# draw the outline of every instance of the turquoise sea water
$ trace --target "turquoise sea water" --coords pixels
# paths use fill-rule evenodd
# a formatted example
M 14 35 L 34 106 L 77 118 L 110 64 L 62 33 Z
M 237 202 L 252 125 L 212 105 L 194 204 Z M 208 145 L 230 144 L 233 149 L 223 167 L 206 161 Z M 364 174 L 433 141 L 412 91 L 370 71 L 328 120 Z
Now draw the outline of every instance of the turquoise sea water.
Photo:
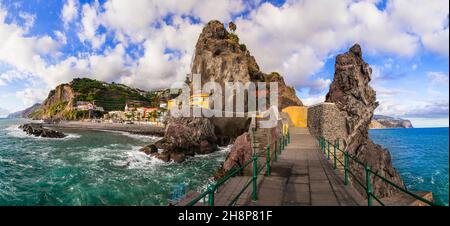
M 392 129 L 370 130 L 369 134 L 375 143 L 382 145 L 383 147 L 388 148 L 391 154 L 393 163 L 395 167 L 401 175 L 408 189 L 413 190 L 432 191 L 435 201 L 440 204 L 448 205 L 449 201 L 449 128 L 415 128 L 413 129 Z
M 225 148 L 213 154 L 197 156 L 181 164 L 167 163 L 148 157 L 137 150 L 144 145 L 154 142 L 157 138 L 113 132 L 66 130 L 70 137 L 60 140 L 29 137 L 16 127 L 25 121 L 15 120 L 0 120 L 0 205 L 167 205 L 175 186 L 181 183 L 187 183 L 189 189 L 202 190 L 212 180 L 211 175 L 224 159 L 229 150 Z M 371 130 L 370 135 L 373 140 L 390 150 L 394 165 L 398 170 L 410 190 L 432 190 L 436 201 L 442 204 L 448 204 L 449 196 L 449 128 L 433 128 L 431 129 L 393 129 Z M 122 167 L 129 162 L 129 167 Z
M 195 190 L 204 189 L 208 182 L 212 180 L 212 173 L 221 165 L 229 149 L 224 148 L 212 154 L 196 156 L 181 164 L 165 163 L 141 153 L 137 150 L 144 145 L 154 142 L 157 138 L 114 132 L 62 130 L 70 135 L 61 140 L 30 137 L 16 127 L 25 121 L 13 120 L 0 120 L 0 205 L 167 205 L 175 186 L 184 183 L 188 184 L 188 189 Z M 122 167 L 129 162 L 129 167 Z

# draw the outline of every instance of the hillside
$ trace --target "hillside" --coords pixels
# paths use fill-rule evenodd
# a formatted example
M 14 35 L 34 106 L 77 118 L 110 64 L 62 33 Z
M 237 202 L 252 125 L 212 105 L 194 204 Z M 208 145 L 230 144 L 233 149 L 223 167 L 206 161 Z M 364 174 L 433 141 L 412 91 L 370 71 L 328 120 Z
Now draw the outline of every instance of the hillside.
M 7 118 L 11 119 L 16 118 L 28 118 L 31 113 L 35 111 L 42 106 L 41 105 L 40 103 L 39 103 L 37 103 L 31 106 L 32 107 L 27 108 L 24 110 L 12 113 L 7 116 Z
M 374 116 L 371 123 L 369 128 L 372 129 L 392 128 L 413 128 L 413 127 L 412 123 L 408 120 L 404 119 L 380 115 L 374 115 Z
M 122 84 L 118 84 L 114 83 L 110 84 L 103 82 L 86 78 L 77 78 L 67 84 L 62 84 L 58 86 L 50 92 L 47 98 L 43 103 L 41 107 L 28 116 L 35 119 L 56 119 L 75 120 L 87 117 L 87 113 L 82 111 L 78 111 L 74 108 L 78 100 L 79 101 L 86 101 L 93 102 L 98 106 L 102 107 L 106 111 L 123 110 L 127 101 L 139 101 L 146 105 L 150 105 L 150 97 L 148 97 L 148 93 L 142 90 L 131 88 Z

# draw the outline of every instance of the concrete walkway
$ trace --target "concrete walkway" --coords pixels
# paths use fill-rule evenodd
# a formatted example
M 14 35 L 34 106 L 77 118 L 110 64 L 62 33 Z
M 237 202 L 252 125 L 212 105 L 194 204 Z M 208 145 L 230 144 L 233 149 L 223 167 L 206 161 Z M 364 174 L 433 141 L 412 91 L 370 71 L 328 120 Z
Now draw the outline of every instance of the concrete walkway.
M 342 175 L 337 171 L 333 170 L 332 165 L 319 150 L 318 142 L 310 135 L 307 129 L 291 127 L 291 142 L 278 158 L 278 161 L 273 164 L 271 176 L 264 176 L 258 188 L 258 198 L 257 202 L 249 201 L 244 205 L 257 206 L 278 206 L 282 205 L 301 206 L 354 206 L 365 205 L 364 199 L 351 185 L 345 186 Z

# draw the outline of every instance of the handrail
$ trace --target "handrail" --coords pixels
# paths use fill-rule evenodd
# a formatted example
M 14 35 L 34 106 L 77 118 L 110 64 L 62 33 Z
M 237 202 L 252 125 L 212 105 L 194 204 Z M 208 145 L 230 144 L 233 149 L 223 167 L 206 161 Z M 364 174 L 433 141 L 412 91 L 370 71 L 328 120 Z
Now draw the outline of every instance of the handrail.
M 383 206 L 385 205 L 380 198 L 376 197 L 371 190 L 371 175 L 379 178 L 383 181 L 404 193 L 405 193 L 420 201 L 425 203 L 431 206 L 437 206 L 437 204 L 409 191 L 405 188 L 403 188 L 388 179 L 373 171 L 370 166 L 367 165 L 360 161 L 356 156 L 352 155 L 346 150 L 344 151 L 339 148 L 339 145 L 336 145 L 336 141 L 332 143 L 324 138 L 322 137 L 318 137 L 319 144 L 320 148 L 323 153 L 328 152 L 328 160 L 330 155 L 333 155 L 334 165 L 335 170 L 336 168 L 336 160 L 342 165 L 344 166 L 345 185 L 348 185 L 348 174 L 350 174 L 358 184 L 366 190 L 367 195 L 368 205 L 371 206 L 372 204 L 372 198 L 376 200 L 379 204 Z M 366 176 L 366 185 L 358 179 L 358 177 L 349 169 L 348 164 L 349 158 L 361 166 L 364 167 Z M 344 154 L 344 163 L 337 159 L 336 150 L 337 150 Z M 330 153 L 330 145 L 332 145 L 334 149 L 334 153 Z M 326 148 L 328 144 L 328 149 Z
M 261 173 L 264 168 L 268 169 L 267 170 L 267 176 L 270 176 L 270 168 L 271 160 L 276 161 L 277 159 L 277 147 L 279 143 L 278 151 L 280 152 L 284 149 L 286 145 L 290 143 L 290 137 L 289 128 L 287 128 L 287 132 L 283 131 L 280 138 L 276 140 L 272 143 L 274 147 L 272 155 L 270 155 L 264 150 L 257 153 L 253 153 L 252 158 L 241 166 L 239 167 L 235 167 L 227 173 L 227 175 L 222 178 L 214 183 L 210 184 L 205 192 L 202 193 L 197 197 L 189 202 L 186 206 L 192 206 L 202 199 L 208 196 L 208 205 L 213 206 L 214 204 L 214 194 L 217 189 L 235 175 L 239 172 L 241 172 L 253 162 L 253 174 L 252 179 L 247 182 L 244 186 L 228 205 L 235 205 L 239 198 L 250 185 L 253 184 L 252 189 L 252 200 L 255 201 L 257 200 L 257 185 L 256 181 L 257 179 L 257 175 Z M 265 166 L 258 168 L 258 157 L 263 157 L 266 156 L 266 162 Z M 267 145 L 267 152 L 270 152 L 270 148 L 271 144 Z M 254 142 L 255 138 L 253 137 L 252 141 Z M 254 137 L 254 130 L 252 134 Z

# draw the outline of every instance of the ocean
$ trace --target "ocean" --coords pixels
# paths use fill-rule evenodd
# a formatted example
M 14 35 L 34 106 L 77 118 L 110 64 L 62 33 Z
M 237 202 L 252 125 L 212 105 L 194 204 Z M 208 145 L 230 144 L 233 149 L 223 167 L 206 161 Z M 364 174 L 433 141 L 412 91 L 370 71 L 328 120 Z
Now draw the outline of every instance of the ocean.
M 0 124 L 0 205 L 26 205 L 30 206 L 39 205 L 49 206 L 72 205 L 167 205 L 176 187 L 182 184 L 187 185 L 187 190 L 203 191 L 212 179 L 213 172 L 222 164 L 230 148 L 222 148 L 217 152 L 192 158 L 181 164 L 163 162 L 157 159 L 149 157 L 138 151 L 142 146 L 155 142 L 158 138 L 119 132 L 85 131 L 79 130 L 62 130 L 70 136 L 61 140 L 30 137 L 18 129 L 18 125 L 27 122 L 22 120 L 1 119 Z M 421 190 L 432 191 L 435 199 L 438 203 L 448 205 L 449 195 L 449 133 L 448 128 L 430 128 L 428 129 L 392 129 L 370 130 L 370 137 L 377 143 L 390 150 L 394 166 L 399 172 L 410 190 Z M 129 162 L 129 167 L 124 166 Z
M 370 130 L 369 133 L 374 142 L 381 145 L 390 151 L 394 167 L 398 170 L 408 189 L 412 191 L 432 191 L 435 201 L 439 204 L 444 205 L 448 205 L 449 201 L 449 128 L 414 128 L 412 129 L 390 129 Z
M 79 206 L 90 205 L 100 206 L 109 205 L 168 205 L 176 188 L 185 183 L 187 190 L 204 190 L 209 182 L 213 181 L 212 174 L 222 164 L 230 148 L 222 148 L 217 152 L 207 155 L 199 155 L 181 164 L 163 162 L 158 159 L 150 157 L 138 151 L 142 146 L 155 142 L 158 138 L 119 132 L 68 130 L 61 130 L 70 136 L 61 140 L 55 139 L 30 137 L 17 128 L 25 120 L 17 120 L 1 119 L 0 124 L 0 205 L 7 205 L 11 206 L 20 205 L 32 206 L 37 205 L 50 206 L 73 205 Z M 129 162 L 129 167 L 124 166 Z

